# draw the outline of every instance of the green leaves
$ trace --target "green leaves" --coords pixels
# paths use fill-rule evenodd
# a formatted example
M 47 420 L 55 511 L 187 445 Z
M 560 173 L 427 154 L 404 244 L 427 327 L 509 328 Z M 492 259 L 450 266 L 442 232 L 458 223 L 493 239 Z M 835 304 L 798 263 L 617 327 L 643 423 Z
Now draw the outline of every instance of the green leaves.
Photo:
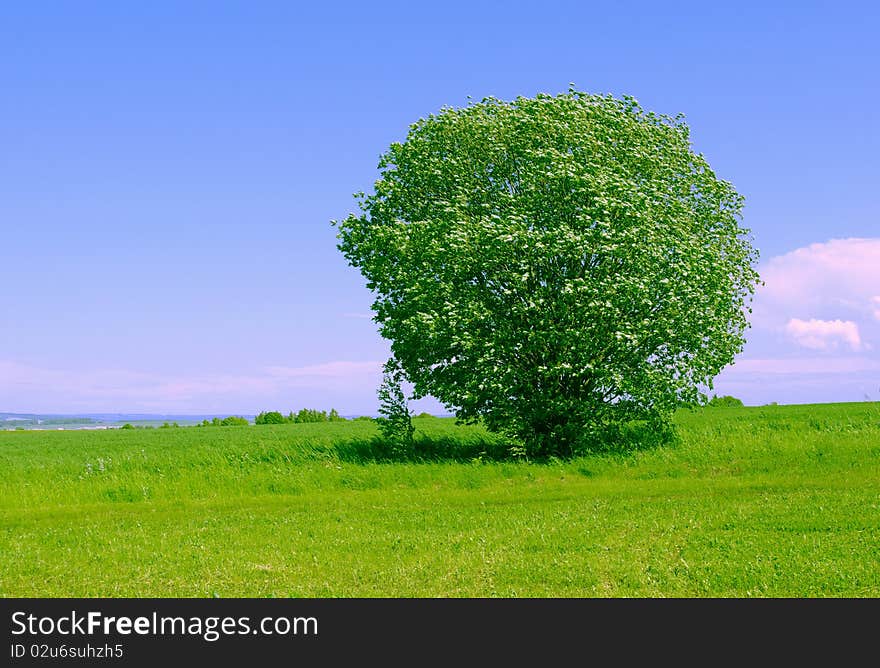
M 402 387 L 402 383 L 404 378 L 402 370 L 393 358 L 384 365 L 383 374 L 383 380 L 378 390 L 378 396 L 380 400 L 378 426 L 384 440 L 394 454 L 403 455 L 411 453 L 414 445 L 414 428 L 407 400 Z
M 380 161 L 380 176 L 373 193 L 359 198 L 360 213 L 338 223 L 339 250 L 361 271 L 375 294 L 376 320 L 417 396 L 434 395 L 464 420 L 483 418 L 489 427 L 522 437 L 533 454 L 565 453 L 577 446 L 581 435 L 625 419 L 663 419 L 680 401 L 696 401 L 699 389 L 731 361 L 744 343 L 745 307 L 759 278 L 752 266 L 758 257 L 738 223 L 743 201 L 729 183 L 717 179 L 702 157 L 691 152 L 683 121 L 643 111 L 634 100 L 571 92 L 505 101 L 490 98 L 462 109 L 447 108 L 414 124 L 405 142 L 392 145 Z

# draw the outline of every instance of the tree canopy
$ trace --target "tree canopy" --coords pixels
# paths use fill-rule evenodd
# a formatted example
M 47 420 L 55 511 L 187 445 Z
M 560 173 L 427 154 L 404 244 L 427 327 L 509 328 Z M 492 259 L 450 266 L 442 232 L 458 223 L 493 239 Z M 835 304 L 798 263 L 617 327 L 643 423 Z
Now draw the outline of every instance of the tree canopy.
M 362 273 L 375 296 L 375 320 L 417 397 L 433 395 L 463 420 L 483 419 L 489 428 L 518 436 L 532 454 L 567 454 L 610 425 L 639 419 L 663 424 L 678 404 L 705 402 L 702 391 L 743 346 L 749 302 L 759 279 L 754 267 L 758 255 L 740 223 L 743 200 L 730 183 L 717 178 L 702 155 L 693 152 L 684 120 L 644 111 L 634 98 L 593 95 L 571 89 L 567 93 L 504 101 L 490 97 L 462 108 L 446 108 L 413 124 L 404 142 L 393 143 L 382 157 L 373 194 L 358 193 L 359 213 L 337 222 L 340 251 Z

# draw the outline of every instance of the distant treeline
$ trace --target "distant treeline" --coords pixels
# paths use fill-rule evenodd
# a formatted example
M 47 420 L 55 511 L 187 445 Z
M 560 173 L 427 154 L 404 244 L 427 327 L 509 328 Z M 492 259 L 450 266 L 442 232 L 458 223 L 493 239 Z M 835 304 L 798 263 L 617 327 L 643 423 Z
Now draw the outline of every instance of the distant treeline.
M 253 421 L 255 425 L 273 424 L 306 423 L 334 422 L 347 420 L 334 408 L 328 412 L 315 409 L 303 409 L 295 413 L 291 411 L 286 416 L 277 411 L 265 411 L 258 414 Z M 215 417 L 210 420 L 206 419 L 196 425 L 203 427 L 241 426 L 251 424 L 246 418 L 238 416 L 230 416 L 223 418 Z
M 202 427 L 214 426 L 218 427 L 233 426 L 241 426 L 250 424 L 246 418 L 237 416 L 229 416 L 224 418 L 214 417 L 210 421 L 206 419 L 196 425 Z
M 333 422 L 347 420 L 341 416 L 334 407 L 329 412 L 312 409 L 303 409 L 295 413 L 292 410 L 286 417 L 277 411 L 262 412 L 257 415 L 254 422 L 258 425 L 265 424 L 308 423 Z
M 322 423 L 348 421 L 348 418 L 342 417 L 334 407 L 329 412 L 315 409 L 302 409 L 295 413 L 291 411 L 286 416 L 277 411 L 268 411 L 259 413 L 254 420 L 254 424 L 259 425 L 315 423 Z M 199 427 L 212 427 L 245 426 L 252 424 L 247 418 L 239 416 L 228 416 L 223 418 L 217 417 L 210 419 L 205 419 L 193 426 Z M 153 425 L 135 426 L 127 422 L 120 428 L 125 429 L 153 429 Z M 157 428 L 174 428 L 182 426 L 175 422 L 171 423 L 166 422 Z M 350 418 L 355 421 L 374 421 L 373 417 L 366 416 Z M 430 418 L 435 416 L 424 412 L 413 417 L 422 418 Z

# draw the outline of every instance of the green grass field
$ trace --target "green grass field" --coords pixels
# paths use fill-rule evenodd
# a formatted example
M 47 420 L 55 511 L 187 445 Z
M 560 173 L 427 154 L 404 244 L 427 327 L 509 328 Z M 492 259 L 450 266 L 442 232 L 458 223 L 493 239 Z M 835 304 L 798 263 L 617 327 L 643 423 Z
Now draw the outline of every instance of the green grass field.
M 711 596 L 880 597 L 880 403 L 849 404 L 704 410 L 678 414 L 679 444 L 551 462 L 498 461 L 492 454 L 502 445 L 477 427 L 456 427 L 451 419 L 417 419 L 417 436 L 454 452 L 452 458 L 418 462 L 382 462 L 368 444 L 377 431 L 371 422 L 91 432 L 0 432 L 0 597 L 377 597 L 607 597 Z

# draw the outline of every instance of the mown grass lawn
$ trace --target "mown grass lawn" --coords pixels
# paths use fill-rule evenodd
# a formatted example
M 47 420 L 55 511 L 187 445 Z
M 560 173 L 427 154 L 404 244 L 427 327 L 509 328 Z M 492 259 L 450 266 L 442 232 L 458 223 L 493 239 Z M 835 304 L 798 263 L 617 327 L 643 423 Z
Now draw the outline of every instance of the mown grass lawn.
M 678 414 L 679 444 L 548 462 L 500 461 L 492 456 L 500 442 L 476 427 L 456 427 L 452 420 L 417 419 L 417 434 L 438 447 L 452 443 L 453 458 L 421 462 L 385 462 L 372 456 L 373 424 L 368 422 L 266 426 L 106 431 L 0 432 L 0 597 L 266 597 L 554 597 L 765 596 L 874 597 L 880 595 L 880 404 L 849 404 L 702 410 Z

